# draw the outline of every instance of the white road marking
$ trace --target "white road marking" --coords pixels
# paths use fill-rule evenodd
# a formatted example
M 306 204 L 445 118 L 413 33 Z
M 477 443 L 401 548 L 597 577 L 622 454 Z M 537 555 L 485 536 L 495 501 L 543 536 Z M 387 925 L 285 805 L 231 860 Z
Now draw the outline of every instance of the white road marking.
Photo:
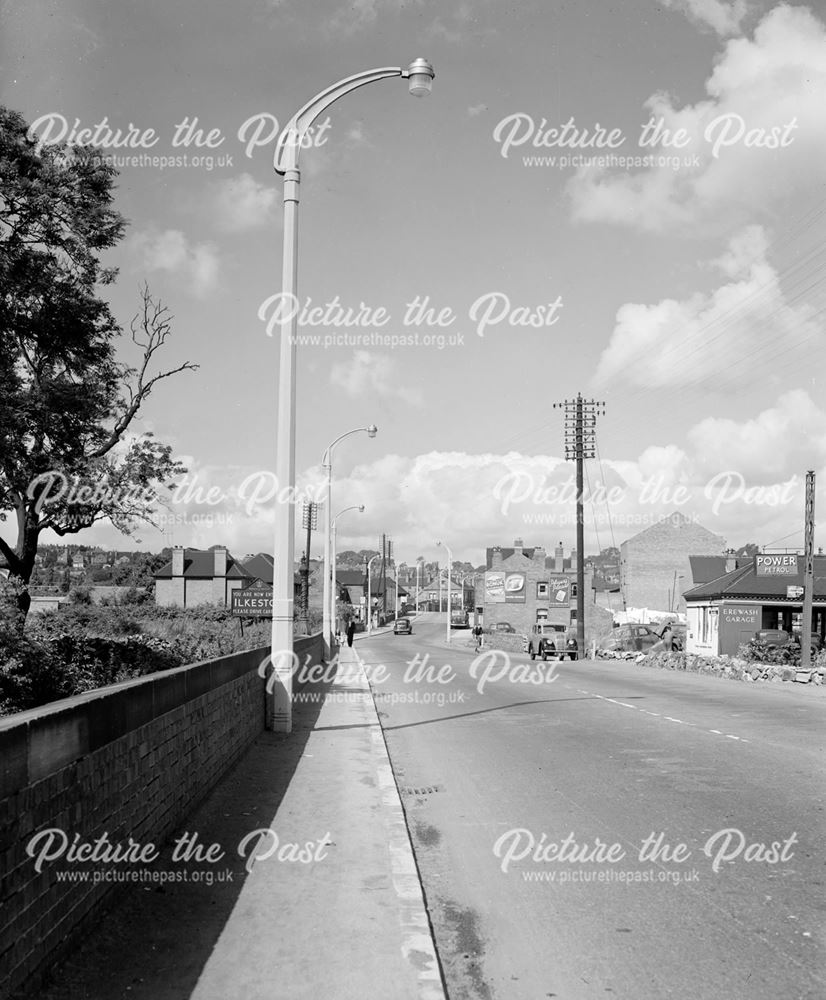
M 678 724 L 699 728 L 698 724 L 668 716 L 662 716 L 658 713 L 627 703 L 622 702 L 615 699 L 582 689 L 576 689 L 579 693 L 623 707 L 632 709 L 648 715 Z M 723 735 L 727 738 L 744 743 L 749 743 L 750 741 L 741 737 L 731 734 L 723 734 L 721 730 L 710 729 L 706 731 L 716 735 Z

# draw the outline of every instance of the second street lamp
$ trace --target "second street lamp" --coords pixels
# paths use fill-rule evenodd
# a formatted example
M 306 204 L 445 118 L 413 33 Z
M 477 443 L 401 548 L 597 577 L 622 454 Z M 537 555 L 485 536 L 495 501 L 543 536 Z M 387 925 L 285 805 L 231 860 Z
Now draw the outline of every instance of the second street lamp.
M 362 428 L 355 428 L 340 435 L 327 447 L 322 458 L 322 467 L 326 473 L 326 491 L 324 569 L 322 604 L 323 622 L 322 627 L 325 659 L 329 660 L 332 649 L 331 635 L 334 624 L 333 620 L 335 603 L 335 558 L 331 559 L 332 507 L 332 456 L 335 446 L 346 437 L 365 431 L 371 439 L 376 437 L 378 428 L 373 424 Z

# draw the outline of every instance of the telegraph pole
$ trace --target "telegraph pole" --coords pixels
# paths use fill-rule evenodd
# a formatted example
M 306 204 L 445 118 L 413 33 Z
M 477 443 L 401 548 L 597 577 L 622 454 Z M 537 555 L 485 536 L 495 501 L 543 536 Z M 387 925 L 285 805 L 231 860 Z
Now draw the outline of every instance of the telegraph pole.
M 800 639 L 801 643 L 801 670 L 811 670 L 811 643 L 813 588 L 814 581 L 813 566 L 814 534 L 815 480 L 815 472 L 811 470 L 806 473 L 805 498 L 804 558 L 803 584 L 804 588 Z
M 301 580 L 301 604 L 299 614 L 299 623 L 302 634 L 309 635 L 309 572 L 311 537 L 312 530 L 317 528 L 318 503 L 311 501 L 304 501 L 302 512 L 302 527 L 306 528 L 306 550 L 305 555 L 301 562 L 300 572 Z
M 595 458 L 595 430 L 597 416 L 605 416 L 605 403 L 592 400 L 585 400 L 579 392 L 576 399 L 553 404 L 554 408 L 565 409 L 565 460 L 576 460 L 576 494 L 577 598 L 577 637 L 578 657 L 583 658 L 585 650 L 584 536 L 583 467 L 584 458 Z

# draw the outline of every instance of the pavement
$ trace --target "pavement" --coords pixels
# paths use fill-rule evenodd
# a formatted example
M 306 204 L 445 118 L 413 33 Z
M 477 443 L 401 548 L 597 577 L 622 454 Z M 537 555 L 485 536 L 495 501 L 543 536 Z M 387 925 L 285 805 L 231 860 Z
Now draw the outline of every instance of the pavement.
M 263 733 L 178 832 L 197 835 L 197 844 L 220 844 L 225 856 L 217 863 L 175 860 L 169 844 L 153 869 L 187 871 L 186 880 L 157 886 L 124 886 L 115 904 L 69 961 L 53 971 L 52 982 L 37 993 L 44 1000 L 300 1000 L 445 1000 L 442 977 L 403 811 L 374 702 L 358 653 L 366 635 L 352 649 L 342 646 L 336 676 L 296 691 L 292 734 Z M 213 874 L 213 885 L 193 881 L 199 869 Z

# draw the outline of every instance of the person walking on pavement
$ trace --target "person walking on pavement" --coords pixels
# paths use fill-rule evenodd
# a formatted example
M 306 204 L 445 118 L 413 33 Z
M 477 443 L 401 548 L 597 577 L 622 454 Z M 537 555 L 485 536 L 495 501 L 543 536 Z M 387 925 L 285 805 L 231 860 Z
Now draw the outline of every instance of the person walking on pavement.
M 474 635 L 476 639 L 476 651 L 478 652 L 482 648 L 483 638 L 483 629 L 478 623 L 474 629 Z
M 346 632 L 347 642 L 348 647 L 352 647 L 355 630 L 355 624 L 352 618 L 348 624 Z

